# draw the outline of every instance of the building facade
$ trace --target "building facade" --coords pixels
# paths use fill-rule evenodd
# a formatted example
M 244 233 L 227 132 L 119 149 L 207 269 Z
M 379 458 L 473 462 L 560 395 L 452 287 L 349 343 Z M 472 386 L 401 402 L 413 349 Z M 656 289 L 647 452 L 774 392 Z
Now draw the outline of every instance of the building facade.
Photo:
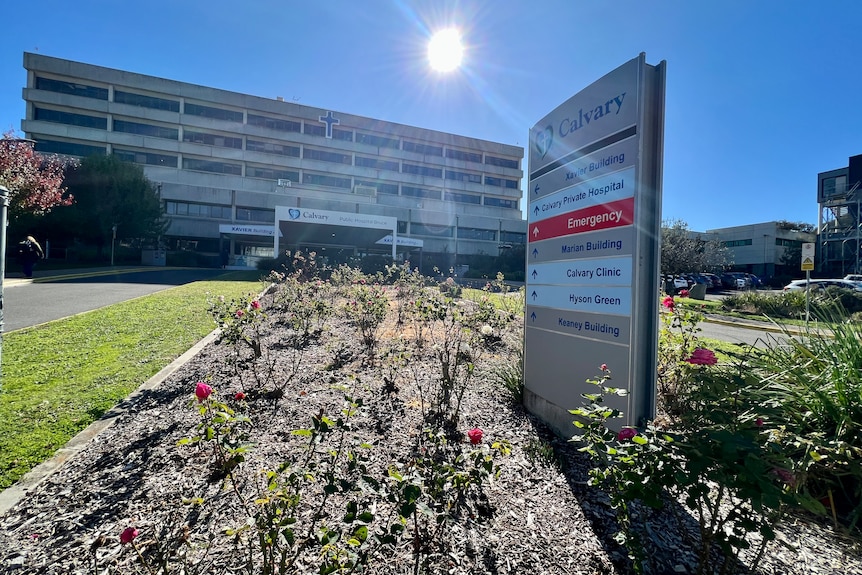
M 499 255 L 499 250 L 526 242 L 526 223 L 520 210 L 523 148 L 334 111 L 191 84 L 30 53 L 23 54 L 28 81 L 23 93 L 27 111 L 21 128 L 41 152 L 83 157 L 110 153 L 143 166 L 146 176 L 156 183 L 165 214 L 171 221 L 164 241 L 168 250 L 187 250 L 216 257 L 227 251 L 230 264 L 253 265 L 256 258 L 273 257 L 276 249 L 314 249 L 321 253 L 390 254 L 394 243 L 399 254 L 420 251 L 427 255 L 448 256 L 454 265 L 473 254 Z M 395 234 L 369 233 L 358 228 L 308 225 L 315 212 L 346 215 L 343 221 L 367 217 L 395 218 Z M 303 220 L 295 225 L 275 226 L 277 208 Z
M 821 277 L 842 277 L 848 273 L 862 274 L 862 236 L 862 220 L 860 220 L 860 204 L 862 204 L 862 154 L 849 158 L 848 166 L 819 173 L 817 197 L 819 208 L 818 226 L 819 232 L 816 261 L 817 270 Z
M 707 230 L 702 236 L 706 239 L 717 240 L 731 253 L 733 263 L 730 270 L 751 273 L 765 280 L 777 277 L 802 277 L 801 262 L 787 261 L 788 257 L 794 259 L 793 254 L 801 253 L 802 243 L 816 241 L 816 233 L 797 229 L 792 223 L 779 221 L 761 223 Z

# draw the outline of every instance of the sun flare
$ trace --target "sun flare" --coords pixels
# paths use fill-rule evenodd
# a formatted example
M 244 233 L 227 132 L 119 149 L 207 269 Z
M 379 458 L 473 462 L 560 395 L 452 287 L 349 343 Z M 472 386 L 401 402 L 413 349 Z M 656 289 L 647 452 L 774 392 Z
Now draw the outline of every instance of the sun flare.
M 442 72 L 449 72 L 459 67 L 462 61 L 463 55 L 463 49 L 460 32 L 454 28 L 448 28 L 435 33 L 429 42 L 428 49 L 428 57 L 430 65 L 433 69 Z

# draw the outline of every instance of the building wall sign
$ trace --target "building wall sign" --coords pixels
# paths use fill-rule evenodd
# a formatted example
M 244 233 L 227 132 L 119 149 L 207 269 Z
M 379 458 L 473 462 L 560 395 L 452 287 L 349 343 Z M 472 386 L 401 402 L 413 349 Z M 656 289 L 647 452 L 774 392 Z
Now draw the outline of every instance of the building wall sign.
M 271 237 L 275 236 L 275 226 L 260 226 L 250 225 L 228 224 L 219 224 L 219 232 L 223 234 L 250 235 Z
M 527 408 L 566 436 L 575 432 L 569 411 L 584 404 L 582 394 L 596 391 L 586 380 L 599 377 L 601 363 L 611 369 L 614 386 L 628 389 L 627 397 L 613 398 L 607 403 L 625 413 L 614 425 L 636 425 L 653 415 L 658 318 L 657 294 L 659 261 L 661 171 L 664 107 L 665 63 L 647 65 L 643 53 L 570 98 L 535 125 L 530 132 L 526 314 L 525 321 L 525 403 Z
M 399 236 L 396 240 L 396 246 L 413 247 L 418 247 L 420 248 L 424 246 L 424 240 Z M 393 241 L 392 235 L 388 235 L 375 242 L 376 244 L 387 245 L 392 245 Z
M 393 229 L 397 224 L 397 218 L 393 217 L 361 214 L 311 209 L 288 208 L 280 206 L 276 208 L 276 219 L 278 220 L 341 226 L 381 229 Z

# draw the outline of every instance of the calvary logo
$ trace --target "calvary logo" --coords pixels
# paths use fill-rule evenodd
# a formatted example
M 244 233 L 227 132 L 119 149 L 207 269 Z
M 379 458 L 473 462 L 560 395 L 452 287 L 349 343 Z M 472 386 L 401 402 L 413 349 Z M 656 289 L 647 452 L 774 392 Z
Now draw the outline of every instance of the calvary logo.
M 288 209 L 289 217 L 294 220 L 298 219 L 300 216 L 300 210 L 298 209 Z
M 534 143 L 536 151 L 542 159 L 547 154 L 553 142 L 553 129 L 549 124 L 543 131 L 537 132 L 534 139 Z

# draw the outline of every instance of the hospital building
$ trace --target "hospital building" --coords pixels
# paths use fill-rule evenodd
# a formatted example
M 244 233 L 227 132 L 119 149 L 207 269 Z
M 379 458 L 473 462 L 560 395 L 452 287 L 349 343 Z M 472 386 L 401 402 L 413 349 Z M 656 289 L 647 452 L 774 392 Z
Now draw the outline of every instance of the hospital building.
M 418 256 L 446 258 L 458 265 L 474 254 L 495 255 L 526 240 L 526 223 L 520 210 L 523 148 L 505 144 L 285 101 L 282 97 L 265 98 L 25 52 L 26 86 L 23 92 L 27 112 L 21 128 L 40 152 L 80 157 L 109 153 L 142 166 L 147 177 L 155 184 L 170 227 L 161 241 L 168 251 L 194 252 L 204 260 L 228 251 L 231 265 L 253 267 L 258 259 L 296 249 L 355 256 L 378 254 L 413 260 Z

